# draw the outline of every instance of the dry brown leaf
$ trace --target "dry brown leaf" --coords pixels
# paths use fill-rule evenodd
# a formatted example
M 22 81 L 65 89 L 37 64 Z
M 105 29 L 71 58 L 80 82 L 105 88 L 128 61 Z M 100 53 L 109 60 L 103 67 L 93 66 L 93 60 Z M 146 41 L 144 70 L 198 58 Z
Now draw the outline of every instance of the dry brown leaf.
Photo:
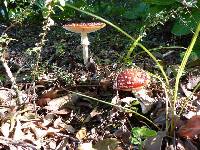
M 63 122 L 61 117 L 58 117 L 53 123 L 53 125 L 55 128 L 59 128 L 60 126 L 61 125 L 65 123 Z
M 197 112 L 193 111 L 191 111 L 184 113 L 183 114 L 184 117 L 188 119 L 191 119 L 193 116 L 200 115 L 200 110 L 195 111 Z
M 100 84 L 100 85 L 102 88 L 102 89 L 106 91 L 108 88 L 108 87 L 112 85 L 111 80 L 109 79 L 104 78 L 106 79 L 101 79 Z
M 52 127 L 49 127 L 47 131 L 47 135 L 50 136 L 56 135 L 56 134 L 60 132 L 60 129 L 56 129 Z
M 63 129 L 67 131 L 69 133 L 74 133 L 75 131 L 75 129 L 70 125 L 65 124 L 62 120 L 62 118 L 58 117 L 60 118 L 57 118 L 54 122 L 54 126 L 55 128 L 59 128 L 60 129 L 61 127 L 61 131 Z
M 43 123 L 41 125 L 44 127 L 46 127 L 52 123 L 53 123 L 53 121 L 55 117 L 55 115 L 53 114 L 47 114 L 43 119 Z
M 68 96 L 65 96 L 57 98 L 50 100 L 52 101 L 49 101 L 47 105 L 50 107 L 46 107 L 44 108 L 48 108 L 48 110 L 56 111 L 60 109 L 62 106 L 68 102 L 69 102 L 69 97 Z
M 51 150 L 56 149 L 57 143 L 56 145 L 56 141 L 52 140 L 48 143 L 49 148 L 47 149 L 53 149 Z
M 94 108 L 90 114 L 91 115 L 88 115 L 86 119 L 85 118 L 84 123 L 86 123 L 90 121 L 90 119 L 94 117 L 95 116 L 100 114 L 101 113 L 97 112 L 97 108 Z
M 24 138 L 24 133 L 22 131 L 22 126 L 20 120 L 19 122 L 19 117 L 20 117 L 19 115 L 16 119 L 16 124 L 14 133 L 13 138 L 15 140 L 20 140 Z
M 68 125 L 62 121 L 62 118 L 58 117 L 60 118 L 58 118 L 54 121 L 54 125 L 53 126 L 58 129 L 63 130 L 65 130 L 69 133 L 74 133 L 75 131 L 75 129 L 70 125 Z
M 2 133 L 4 137 L 8 137 L 10 133 L 9 128 L 10 130 L 10 123 L 6 122 L 4 123 L 2 123 L 1 128 L 0 127 L 1 133 Z
M 98 141 L 93 147 L 97 150 L 115 150 L 118 146 L 120 142 L 115 138 L 108 138 L 101 141 Z
M 57 146 L 55 149 L 56 150 L 65 150 L 68 143 L 68 139 L 66 138 L 64 138 Z
M 186 124 L 181 127 L 180 128 L 178 131 L 179 136 L 184 138 L 191 139 L 199 136 L 200 134 L 200 116 L 194 116 L 186 122 Z
M 16 92 L 14 90 L 6 88 L 0 87 L 0 104 L 6 105 L 9 104 L 9 105 L 12 104 L 12 105 L 16 103 L 13 101 L 14 102 L 11 101 L 13 97 L 14 97 L 16 96 Z
M 69 133 L 73 133 L 71 134 L 75 133 L 75 129 L 70 125 L 66 125 L 64 129 Z
M 78 150 L 96 150 L 92 147 L 92 143 L 82 143 L 84 144 L 80 144 L 78 148 Z M 103 150 L 103 149 L 102 148 L 102 150 Z
M 27 131 L 24 131 L 24 135 L 23 139 L 27 141 L 32 141 L 29 143 L 33 143 L 35 140 L 34 134 L 28 129 Z
M 43 93 L 41 96 L 41 98 L 47 98 L 54 99 L 58 97 L 59 97 L 59 96 L 58 92 L 62 90 L 61 89 L 53 87 L 54 88 L 51 88 Z
M 87 131 L 85 127 L 82 127 L 76 134 L 76 138 L 78 138 L 80 140 L 84 139 L 86 137 L 87 133 Z
M 121 139 L 121 141 L 125 144 L 130 142 L 131 132 L 127 130 L 129 129 L 123 130 L 125 129 L 119 129 L 117 130 L 113 133 L 116 138 Z
M 36 104 L 37 102 L 37 106 L 38 104 L 41 108 L 42 107 L 46 106 L 49 101 L 51 101 L 51 99 L 49 98 L 39 98 L 41 99 L 37 100 Z
M 50 112 L 50 113 L 63 116 L 68 114 L 72 111 L 66 108 L 62 108 L 64 109 L 57 110 Z M 48 110 L 52 108 L 48 108 L 51 106 L 48 106 L 44 107 Z
M 31 128 L 31 129 L 34 134 L 36 138 L 36 140 L 37 140 L 46 136 L 47 134 L 47 130 L 43 130 L 39 128 L 35 127 L 37 126 L 32 125 Z
M 162 143 L 163 139 L 166 135 L 166 132 L 162 131 L 158 131 L 157 136 L 155 137 L 151 137 L 145 140 L 144 145 L 144 150 L 161 150 Z

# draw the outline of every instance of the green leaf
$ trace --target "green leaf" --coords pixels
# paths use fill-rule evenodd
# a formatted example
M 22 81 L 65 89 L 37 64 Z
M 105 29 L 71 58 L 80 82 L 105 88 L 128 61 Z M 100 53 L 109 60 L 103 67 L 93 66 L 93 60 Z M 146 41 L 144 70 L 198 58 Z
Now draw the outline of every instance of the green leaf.
M 146 138 L 156 136 L 157 134 L 157 132 L 153 130 L 151 130 L 145 127 L 142 127 L 142 131 L 141 134 L 142 132 L 142 137 L 146 139 Z
M 172 28 L 171 32 L 175 35 L 179 36 L 186 35 L 190 33 L 195 30 L 197 26 L 199 21 L 200 21 L 200 11 L 196 10 L 190 13 L 185 15 L 184 13 L 181 17 L 182 18 L 177 19 L 175 23 Z
M 142 0 L 145 2 L 150 4 L 163 5 L 168 5 L 172 4 L 176 2 L 176 0 Z
M 130 19 L 138 19 L 136 18 L 141 17 L 145 16 L 147 9 L 148 11 L 149 5 L 145 3 L 140 3 L 136 4 L 131 10 L 126 11 L 123 15 L 125 18 Z
M 135 100 L 130 104 L 133 106 L 140 104 L 139 100 Z
M 45 1 L 43 0 L 36 0 L 35 3 L 35 5 L 39 7 L 39 8 L 43 8 L 45 5 Z
M 141 135 L 140 132 L 141 128 L 137 127 L 134 127 L 134 129 L 133 127 L 131 131 L 133 136 L 135 137 Z
M 156 131 L 149 129 L 145 127 L 140 127 L 142 128 L 134 127 L 136 128 L 132 128 L 132 133 L 133 137 L 147 138 L 148 137 L 156 136 L 157 132 L 156 134 Z
M 138 145 L 136 144 L 141 144 L 141 142 L 136 138 L 131 138 L 131 143 L 135 144 Z
M 45 18 L 49 15 L 49 11 L 47 7 L 44 7 L 42 13 L 43 17 Z

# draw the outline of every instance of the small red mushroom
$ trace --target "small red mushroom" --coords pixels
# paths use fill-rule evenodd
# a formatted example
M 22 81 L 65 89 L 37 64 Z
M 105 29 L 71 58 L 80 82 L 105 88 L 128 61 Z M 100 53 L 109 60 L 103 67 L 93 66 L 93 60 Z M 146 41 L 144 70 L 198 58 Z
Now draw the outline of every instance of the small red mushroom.
M 116 87 L 118 91 L 131 91 L 135 96 L 137 98 L 142 101 L 140 103 L 140 104 L 142 108 L 142 112 L 144 113 L 148 112 L 151 108 L 152 105 L 155 100 L 147 95 L 147 92 L 144 87 L 145 87 L 149 84 L 150 80 L 150 76 L 144 70 L 137 68 L 133 68 L 131 69 L 127 69 L 119 73 L 117 77 L 116 83 Z
M 119 73 L 117 77 L 117 88 L 118 90 L 127 91 L 131 91 L 135 92 L 140 90 L 144 87 L 147 86 L 150 81 L 150 77 L 149 76 L 144 70 L 136 68 L 132 68 L 134 69 L 127 69 Z

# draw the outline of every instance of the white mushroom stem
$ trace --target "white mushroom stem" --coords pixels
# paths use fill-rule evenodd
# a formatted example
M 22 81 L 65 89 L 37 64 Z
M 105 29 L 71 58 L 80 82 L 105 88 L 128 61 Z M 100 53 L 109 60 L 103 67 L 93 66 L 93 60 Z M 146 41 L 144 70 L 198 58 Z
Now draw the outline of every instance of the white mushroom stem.
M 81 43 L 83 47 L 83 56 L 84 64 L 86 65 L 88 63 L 89 55 L 88 48 L 89 42 L 88 38 L 87 33 L 83 32 L 81 34 Z

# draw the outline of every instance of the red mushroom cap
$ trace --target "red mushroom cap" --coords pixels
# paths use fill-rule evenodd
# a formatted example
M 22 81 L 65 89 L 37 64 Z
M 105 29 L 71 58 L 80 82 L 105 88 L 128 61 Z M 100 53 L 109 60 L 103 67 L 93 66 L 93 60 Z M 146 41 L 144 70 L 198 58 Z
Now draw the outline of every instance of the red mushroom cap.
M 134 68 L 132 69 L 127 69 L 118 74 L 117 79 L 117 88 L 118 90 L 127 91 L 138 91 L 148 84 L 150 80 L 149 80 L 150 78 L 148 74 L 143 70 L 141 69 Z
M 98 23 L 94 22 L 92 23 L 75 23 L 64 25 L 63 27 L 68 30 L 76 33 L 87 33 L 94 32 L 106 26 L 106 24 L 104 23 L 96 22 Z

